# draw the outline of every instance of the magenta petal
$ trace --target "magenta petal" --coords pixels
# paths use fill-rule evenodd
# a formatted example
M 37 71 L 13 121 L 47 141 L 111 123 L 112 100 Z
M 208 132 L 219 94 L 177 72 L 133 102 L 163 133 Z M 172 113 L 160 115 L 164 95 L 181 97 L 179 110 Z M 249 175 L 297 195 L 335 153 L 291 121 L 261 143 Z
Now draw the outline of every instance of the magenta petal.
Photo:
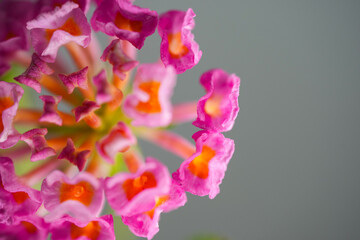
M 240 87 L 240 78 L 233 74 L 229 75 L 221 69 L 213 69 L 203 74 L 200 79 L 200 82 L 208 93 L 199 100 L 197 108 L 197 118 L 193 123 L 193 125 L 206 130 L 210 130 L 222 132 L 231 130 L 239 111 L 238 99 Z
M 202 196 L 209 195 L 209 198 L 214 198 L 219 192 L 219 186 L 224 178 L 226 169 L 234 151 L 234 140 L 226 138 L 220 133 L 204 131 L 196 132 L 193 137 L 196 142 L 196 153 L 182 163 L 179 169 L 173 173 L 173 178 L 182 186 L 184 190 L 196 195 Z M 208 161 L 205 165 L 204 159 L 196 164 L 194 164 L 193 160 L 201 155 L 202 158 L 206 158 L 211 155 L 210 159 L 205 159 Z M 192 164 L 197 165 L 197 170 L 191 167 Z M 207 175 L 202 170 L 207 167 Z M 193 172 L 197 172 L 197 175 Z
M 64 84 L 67 89 L 68 93 L 71 94 L 75 88 L 75 87 L 79 87 L 83 89 L 88 89 L 87 78 L 88 67 L 85 67 L 79 71 L 72 73 L 69 75 L 60 74 L 58 75 L 60 79 Z
M 108 60 L 113 66 L 113 71 L 116 75 L 122 79 L 126 78 L 125 77 L 125 73 L 136 67 L 138 64 L 138 62 L 129 57 L 122 49 L 120 40 L 118 39 L 114 39 L 104 51 L 101 57 L 102 62 L 103 61 L 107 61 Z
M 102 70 L 100 73 L 93 78 L 93 82 L 95 86 L 97 89 L 96 100 L 97 104 L 99 104 L 100 105 L 104 103 L 109 102 L 112 100 L 112 96 L 109 91 L 109 83 L 108 83 L 106 74 L 105 70 Z
M 129 216 L 146 212 L 150 210 L 156 205 L 156 197 L 166 195 L 170 192 L 171 178 L 165 165 L 152 158 L 147 158 L 146 164 L 145 164 L 135 173 L 120 173 L 110 178 L 107 178 L 105 182 L 105 191 L 107 199 L 110 205 L 115 211 L 118 214 L 122 216 Z M 135 194 L 131 192 L 131 181 L 140 181 L 148 187 Z M 130 189 L 127 189 L 128 186 Z
M 30 32 L 33 45 L 36 52 L 45 61 L 50 62 L 54 62 L 59 48 L 64 45 L 70 42 L 74 42 L 86 48 L 90 42 L 91 36 L 91 30 L 83 11 L 72 1 L 69 1 L 60 7 L 55 8 L 53 11 L 41 14 L 35 19 L 27 23 L 27 28 Z
M 62 97 L 60 96 L 53 96 L 47 95 L 43 95 L 38 97 L 44 102 L 44 111 L 42 115 L 39 120 L 41 122 L 47 122 L 56 124 L 60 126 L 62 125 L 62 119 L 57 112 L 57 106 L 60 101 L 61 101 Z
M 58 159 L 66 159 L 78 167 L 79 171 L 82 171 L 85 165 L 87 156 L 89 155 L 90 151 L 91 150 L 86 150 L 78 152 L 75 151 L 75 147 L 73 142 L 71 138 L 68 138 L 66 147 L 64 148 L 63 149 L 61 153 L 59 154 Z
M 126 124 L 122 122 L 118 122 L 118 124 L 113 128 L 111 130 L 108 135 L 107 135 L 98 142 L 96 143 L 96 147 L 100 156 L 110 163 L 113 164 L 115 160 L 114 160 L 117 153 L 127 151 L 131 146 L 136 144 L 136 138 L 132 133 L 130 129 Z
M 91 2 L 91 0 L 50 0 L 51 1 L 48 1 L 52 3 L 52 7 L 55 8 L 55 6 L 60 6 L 69 1 L 72 1 L 78 4 L 80 9 L 85 13 L 89 10 Z
M 19 217 L 17 223 L 10 225 L 0 224 L 0 238 L 6 240 L 16 240 L 20 239 L 33 240 L 46 240 L 48 236 L 49 229 L 49 225 L 45 223 L 43 219 L 35 215 Z M 1 238 L 4 237 L 6 238 Z
M 56 155 L 56 154 L 55 150 L 50 147 L 48 147 L 45 137 L 44 137 L 47 133 L 48 132 L 46 128 L 41 128 L 43 129 L 33 129 L 22 134 L 20 139 L 26 142 L 31 149 L 32 153 L 31 157 L 30 158 L 31 161 L 36 161 L 45 159 L 48 157 Z
M 133 88 L 133 93 L 128 95 L 124 101 L 124 112 L 133 119 L 132 125 L 141 125 L 151 127 L 166 126 L 171 123 L 172 115 L 172 111 L 171 98 L 176 81 L 176 74 L 174 69 L 170 66 L 166 68 L 160 63 L 156 63 L 152 64 L 143 64 L 139 66 L 135 78 Z M 148 84 L 153 84 L 150 88 Z M 152 91 L 156 91 L 157 88 L 157 93 Z M 139 106 L 143 106 L 140 109 Z
M 41 188 L 41 195 L 44 201 L 44 206 L 50 213 L 44 217 L 46 221 L 53 221 L 62 217 L 67 214 L 72 216 L 83 222 L 88 222 L 102 211 L 104 200 L 103 183 L 89 173 L 81 172 L 71 179 L 61 172 L 56 170 L 49 175 L 43 182 Z
M 158 202 L 159 206 L 154 207 L 151 211 L 144 213 L 139 214 L 130 216 L 122 216 L 122 220 L 124 224 L 128 226 L 131 231 L 137 236 L 141 237 L 145 237 L 151 240 L 155 234 L 159 231 L 159 225 L 158 223 L 160 219 L 160 215 L 163 211 L 168 212 L 176 209 L 180 207 L 185 205 L 187 198 L 185 193 L 182 187 L 178 185 L 175 181 L 173 181 L 170 190 L 169 194 L 161 201 L 165 202 Z
M 126 40 L 133 44 L 137 49 L 141 49 L 145 40 L 149 35 L 153 34 L 157 26 L 158 18 L 156 11 L 153 11 L 149 9 L 141 8 L 132 4 L 132 2 L 128 0 L 103 0 L 95 11 L 91 20 L 91 25 L 95 31 L 101 31 L 110 36 L 115 36 L 122 40 Z
M 53 222 L 51 228 L 52 240 L 70 240 L 74 239 L 72 235 L 74 227 L 76 227 L 78 231 L 76 232 L 80 235 L 77 239 L 88 239 L 89 234 L 92 238 L 90 239 L 109 240 L 115 240 L 115 237 L 113 223 L 113 219 L 112 215 L 105 215 L 98 218 L 91 219 L 91 222 L 80 222 L 75 218 L 68 216 L 62 218 Z M 82 232 L 79 228 L 83 228 L 87 226 L 86 231 Z
M 14 167 L 13 163 L 11 159 L 6 157 L 0 157 L 0 223 L 9 225 L 14 223 L 18 221 L 18 217 L 26 216 L 34 214 L 40 206 L 42 202 L 40 192 L 24 185 L 20 183 L 20 182 L 15 174 Z
M 39 82 L 43 74 L 47 75 L 51 75 L 53 72 L 53 70 L 49 68 L 45 62 L 41 60 L 37 54 L 33 53 L 32 57 L 32 61 L 30 65 L 24 73 L 19 76 L 14 78 L 17 81 L 32 88 L 39 93 L 41 92 L 41 86 Z
M 90 113 L 101 107 L 95 102 L 86 100 L 82 103 L 82 105 L 77 107 L 73 109 L 73 113 L 74 111 L 76 121 L 78 122 L 80 121 Z
M 19 102 L 22 96 L 24 91 L 21 87 L 14 83 L 8 83 L 0 80 L 0 140 L 0 149 L 9 148 L 16 144 L 20 138 L 20 134 L 17 132 L 13 126 L 13 120 L 16 114 L 18 108 Z
M 191 32 L 195 25 L 194 18 L 196 15 L 190 7 L 186 12 L 184 11 L 171 10 L 161 15 L 159 20 L 158 31 L 162 39 L 160 50 L 161 59 L 165 66 L 172 65 L 176 70 L 177 74 L 180 74 L 193 67 L 198 63 L 202 55 L 202 51 L 199 49 L 199 45 L 194 41 L 194 36 Z

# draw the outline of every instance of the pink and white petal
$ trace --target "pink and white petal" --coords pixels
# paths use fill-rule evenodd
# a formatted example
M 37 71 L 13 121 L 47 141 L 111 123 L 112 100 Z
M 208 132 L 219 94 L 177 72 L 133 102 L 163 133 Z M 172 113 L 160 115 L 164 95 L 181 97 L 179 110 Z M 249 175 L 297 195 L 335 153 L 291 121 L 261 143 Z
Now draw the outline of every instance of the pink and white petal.
M 27 23 L 27 29 L 30 30 L 31 39 L 35 50 L 41 57 L 45 61 L 50 62 L 54 62 L 59 48 L 64 45 L 70 42 L 75 42 L 83 47 L 87 47 L 91 39 L 91 30 L 83 11 L 79 8 L 77 4 L 71 1 L 69 1 L 60 7 L 55 8 L 53 11 L 40 14 L 37 18 Z
M 170 190 L 171 180 L 168 170 L 165 165 L 152 158 L 147 158 L 146 163 L 135 173 L 120 173 L 110 178 L 107 178 L 105 182 L 105 192 L 109 203 L 116 213 L 122 216 L 128 216 L 143 213 L 150 210 L 155 206 L 157 197 L 168 194 Z M 147 184 L 147 188 L 137 192 L 131 189 L 126 189 L 127 185 L 134 183 L 130 181 L 141 181 L 143 184 Z
M 194 36 L 191 32 L 195 25 L 194 17 L 196 16 L 192 9 L 190 7 L 186 12 L 184 11 L 171 10 L 161 15 L 159 20 L 158 31 L 162 39 L 160 50 L 161 59 L 165 66 L 172 65 L 176 70 L 177 74 L 180 74 L 193 67 L 198 63 L 202 56 L 202 52 L 199 48 L 199 45 L 194 41 Z
M 206 72 L 200 77 L 200 82 L 208 93 L 200 99 L 198 103 L 197 110 L 198 115 L 196 120 L 193 123 L 193 125 L 203 129 L 222 132 L 231 130 L 233 126 L 239 110 L 238 99 L 240 87 L 240 78 L 233 74 L 229 75 L 221 69 L 213 69 Z
M 100 181 L 88 173 L 81 172 L 73 178 L 70 179 L 60 171 L 53 171 L 43 182 L 41 188 L 41 195 L 44 201 L 44 206 L 50 212 L 45 218 L 46 221 L 53 221 L 67 214 L 77 218 L 85 222 L 90 220 L 101 212 L 104 204 L 104 194 L 102 181 Z M 73 189 L 76 192 L 68 192 Z M 79 184 L 80 188 L 77 188 Z M 76 195 L 70 195 L 74 193 Z
M 20 134 L 17 132 L 13 126 L 13 121 L 18 109 L 19 102 L 22 96 L 24 91 L 21 87 L 14 83 L 8 83 L 0 80 L 0 148 L 9 148 L 16 144 L 20 138 Z
M 155 63 L 153 64 L 143 64 L 138 67 L 134 82 L 133 93 L 129 94 L 125 100 L 123 105 L 124 111 L 129 117 L 133 118 L 132 125 L 141 125 L 150 127 L 167 126 L 172 121 L 172 109 L 171 98 L 176 82 L 176 74 L 174 68 L 170 66 L 166 68 L 160 63 Z M 156 90 L 159 92 L 151 92 Z M 143 106 L 140 109 L 139 106 Z
M 196 142 L 197 152 L 182 163 L 179 169 L 173 173 L 173 179 L 179 183 L 184 190 L 196 195 L 202 196 L 209 195 L 209 198 L 213 199 L 220 191 L 219 186 L 224 178 L 227 166 L 234 152 L 234 140 L 226 138 L 220 133 L 204 131 L 196 132 L 193 137 Z
M 77 240 L 78 239 L 87 239 L 91 238 L 92 239 L 111 240 L 115 240 L 115 237 L 113 223 L 113 219 L 112 215 L 105 215 L 98 218 L 91 219 L 91 222 L 81 222 L 77 219 L 69 216 L 62 218 L 53 222 L 51 227 L 52 239 L 55 240 L 72 240 L 75 236 Z M 84 227 L 86 229 L 80 229 Z
M 149 9 L 141 8 L 132 4 L 132 1 L 126 0 L 103 0 L 95 11 L 91 20 L 91 25 L 95 31 L 101 31 L 110 36 L 115 36 L 123 40 L 127 40 L 137 48 L 141 49 L 146 38 L 155 32 L 158 20 L 157 12 Z
M 122 122 L 118 122 L 117 126 L 114 127 L 109 133 L 109 134 L 96 143 L 96 147 L 100 156 L 113 165 L 117 153 L 127 151 L 131 146 L 136 144 L 136 139 L 130 129 L 126 124 Z
M 17 223 L 10 225 L 0 224 L 0 237 L 6 237 L 0 239 L 15 239 L 38 240 L 46 240 L 48 236 L 49 229 L 49 225 L 44 222 L 43 219 L 35 215 L 19 217 Z

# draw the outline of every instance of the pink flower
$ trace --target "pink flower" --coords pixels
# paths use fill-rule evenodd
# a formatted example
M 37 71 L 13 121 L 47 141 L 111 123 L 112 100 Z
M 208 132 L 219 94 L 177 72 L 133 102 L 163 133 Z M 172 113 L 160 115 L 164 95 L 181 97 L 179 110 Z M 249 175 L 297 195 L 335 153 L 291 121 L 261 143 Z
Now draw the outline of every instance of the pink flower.
M 110 178 L 107 178 L 105 184 L 105 191 L 107 199 L 110 205 L 116 212 L 118 214 L 122 216 L 129 216 L 150 211 L 156 204 L 156 198 L 159 196 L 165 195 L 169 193 L 171 182 L 171 178 L 167 168 L 163 164 L 152 158 L 147 158 L 146 164 L 145 164 L 135 173 L 120 173 Z
M 170 101 L 176 81 L 176 75 L 174 69 L 170 66 L 166 68 L 160 63 L 155 63 L 153 64 L 143 64 L 139 66 L 135 78 L 134 85 L 132 94 L 128 95 L 124 102 L 124 106 L 123 107 L 126 114 L 133 119 L 132 125 L 140 125 L 152 127 L 161 126 L 166 126 L 170 123 L 172 116 L 172 106 Z
M 202 51 L 199 49 L 199 45 L 194 41 L 194 36 L 191 32 L 195 25 L 194 19 L 195 15 L 192 9 L 190 7 L 186 12 L 173 10 L 167 12 L 161 15 L 159 21 L 158 32 L 162 39 L 160 49 L 160 53 L 161 59 L 165 66 L 172 65 L 176 70 L 177 74 L 180 74 L 193 67 L 198 63 L 202 55 Z
M 40 81 L 43 75 L 51 75 L 53 72 L 53 70 L 47 66 L 47 64 L 42 60 L 39 57 L 36 53 L 33 53 L 32 58 L 31 64 L 30 65 L 26 70 L 26 71 L 19 76 L 18 76 L 14 78 L 15 80 L 32 88 L 39 93 L 41 92 L 41 88 Z
M 175 182 L 173 180 L 169 193 L 165 195 L 159 196 L 156 199 L 156 203 L 153 209 L 146 212 L 135 215 L 129 216 L 122 216 L 122 220 L 125 225 L 128 225 L 129 228 L 136 236 L 145 237 L 151 240 L 155 234 L 159 231 L 159 226 L 160 214 L 163 212 L 169 212 L 174 210 L 180 207 L 185 205 L 187 198 L 185 193 L 181 186 L 180 186 Z
M 110 88 L 107 78 L 105 70 L 103 70 L 93 78 L 93 82 L 97 89 L 96 99 L 96 103 L 100 105 L 104 103 L 110 102 L 112 100 L 112 96 L 110 92 Z
M 231 130 L 239 111 L 238 100 L 240 83 L 240 79 L 234 74 L 229 75 L 224 71 L 220 69 L 213 69 L 203 74 L 200 79 L 200 82 L 208 93 L 199 100 L 197 108 L 198 117 L 192 124 L 202 129 L 222 132 Z
M 19 219 L 19 217 L 28 216 L 34 214 L 40 206 L 42 202 L 40 192 L 24 185 L 20 183 L 14 171 L 14 167 L 13 163 L 11 159 L 6 157 L 0 157 L 0 223 L 10 225 L 16 223 Z
M 106 48 L 103 53 L 101 57 L 102 62 L 103 61 L 107 61 L 108 60 L 113 66 L 113 73 L 115 74 L 122 79 L 126 78 L 125 77 L 125 73 L 131 70 L 137 66 L 138 62 L 132 59 L 122 50 L 121 43 L 119 39 L 114 39 Z
M 212 199 L 220 192 L 219 187 L 225 175 L 225 171 L 234 151 L 234 140 L 226 138 L 220 133 L 205 131 L 201 131 L 194 134 L 193 138 L 196 142 L 196 153 L 182 163 L 179 169 L 173 173 L 173 177 L 184 189 L 184 190 L 196 195 L 203 196 L 208 195 Z
M 49 225 L 45 223 L 43 219 L 35 215 L 30 215 L 32 216 L 27 216 L 19 217 L 17 223 L 10 225 L 0 224 L 0 239 L 12 239 L 17 240 L 15 239 L 38 240 L 46 240 L 48 236 Z
M 158 20 L 156 12 L 149 9 L 141 8 L 132 4 L 132 2 L 128 0 L 103 0 L 95 11 L 91 21 L 92 28 L 96 31 L 101 31 L 110 36 L 115 36 L 122 40 L 126 40 L 133 44 L 136 48 L 141 49 L 145 40 L 149 35 L 153 34 L 156 28 Z
M 30 32 L 33 45 L 36 52 L 44 61 L 50 62 L 54 62 L 58 51 L 59 47 L 73 41 L 86 48 L 90 41 L 90 36 L 91 30 L 83 11 L 76 4 L 70 1 L 50 12 L 40 14 L 37 18 L 27 23 L 27 28 Z
M 53 221 L 62 217 L 68 214 L 79 219 L 79 221 L 87 222 L 99 214 L 102 210 L 104 202 L 104 196 L 102 182 L 97 179 L 88 173 L 81 172 L 70 180 L 66 175 L 59 171 L 53 171 L 43 182 L 41 188 L 41 195 L 44 201 L 44 206 L 50 212 L 45 218 L 46 221 Z
M 32 153 L 30 159 L 32 161 L 36 161 L 45 159 L 48 157 L 56 155 L 56 153 L 54 149 L 48 146 L 46 140 L 44 136 L 48 133 L 48 131 L 45 127 L 41 129 L 33 129 L 28 131 L 21 135 L 21 140 L 26 142 L 31 149 Z
M 20 135 L 13 126 L 13 121 L 16 114 L 18 108 L 19 102 L 23 94 L 23 89 L 19 86 L 13 83 L 8 83 L 0 80 L 0 149 L 9 148 L 16 144 L 20 140 Z
M 107 135 L 98 142 L 96 143 L 96 147 L 100 156 L 110 163 L 114 164 L 116 154 L 120 152 L 124 152 L 128 150 L 131 146 L 136 144 L 136 139 L 129 128 L 126 124 L 122 122 L 118 122 L 116 126 L 112 128 L 108 135 Z
M 78 167 L 79 171 L 82 171 L 85 166 L 87 156 L 90 154 L 90 150 L 79 151 L 75 151 L 75 147 L 73 142 L 71 138 L 68 138 L 67 143 L 67 145 L 63 149 L 60 154 L 59 153 L 58 159 L 66 159 L 70 161 L 70 162 Z
M 38 97 L 44 102 L 44 111 L 42 115 L 39 120 L 41 122 L 47 122 L 56 124 L 60 126 L 62 125 L 62 120 L 58 113 L 57 112 L 57 106 L 61 100 L 63 98 L 60 96 L 43 95 Z
M 88 67 L 86 67 L 76 72 L 72 73 L 68 75 L 60 74 L 59 75 L 60 80 L 62 81 L 66 88 L 69 94 L 70 94 L 74 91 L 75 87 L 79 87 L 83 89 L 88 89 L 87 78 Z
M 84 223 L 84 222 L 79 221 L 75 218 L 67 216 L 53 222 L 51 226 L 52 240 L 61 240 L 84 239 L 89 239 L 93 240 L 97 239 L 106 240 L 115 240 L 115 236 L 113 228 L 113 220 L 112 215 L 104 215 L 103 217 L 95 218 L 90 221 Z

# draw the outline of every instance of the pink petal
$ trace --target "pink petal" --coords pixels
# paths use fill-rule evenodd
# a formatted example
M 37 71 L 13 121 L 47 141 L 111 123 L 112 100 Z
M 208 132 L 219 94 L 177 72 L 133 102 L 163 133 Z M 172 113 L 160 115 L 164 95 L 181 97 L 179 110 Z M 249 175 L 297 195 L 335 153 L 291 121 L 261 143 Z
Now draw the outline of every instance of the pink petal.
M 197 150 L 196 153 L 182 163 L 179 169 L 173 173 L 173 177 L 184 189 L 184 190 L 196 195 L 202 196 L 209 195 L 209 198 L 213 199 L 219 192 L 219 187 L 224 177 L 227 166 L 234 152 L 234 140 L 226 138 L 220 133 L 204 131 L 199 131 L 192 136 L 196 142 L 196 146 Z
M 135 78 L 133 88 L 133 93 L 129 94 L 124 101 L 124 112 L 133 119 L 132 125 L 141 125 L 151 127 L 165 126 L 169 125 L 172 119 L 172 106 L 170 101 L 176 81 L 176 75 L 174 70 L 171 66 L 166 68 L 160 63 L 153 64 L 143 64 L 139 66 Z
M 82 171 L 85 165 L 87 156 L 90 154 L 90 150 L 79 151 L 75 151 L 75 147 L 73 142 L 71 138 L 68 138 L 66 147 L 64 148 L 60 154 L 59 153 L 58 159 L 66 159 L 78 167 L 79 171 Z
M 83 89 L 88 89 L 87 78 L 88 67 L 85 67 L 79 71 L 72 73 L 69 75 L 60 74 L 58 75 L 60 79 L 64 84 L 67 89 L 68 93 L 71 94 L 75 88 L 75 87 L 79 87 Z
M 198 63 L 202 55 L 202 51 L 199 49 L 199 45 L 194 41 L 194 36 L 191 32 L 195 25 L 194 18 L 196 15 L 190 7 L 186 12 L 184 11 L 171 10 L 161 15 L 159 20 L 158 31 L 162 39 L 160 50 L 161 59 L 165 66 L 172 65 L 176 70 L 177 74 L 180 74 L 193 67 Z
M 149 9 L 141 8 L 132 4 L 132 1 L 126 0 L 103 0 L 95 11 L 91 20 L 91 25 L 95 31 L 101 31 L 110 36 L 115 36 L 122 40 L 126 40 L 133 44 L 136 48 L 141 49 L 147 36 L 154 34 L 158 20 L 156 11 L 153 11 Z
M 145 164 L 135 173 L 120 173 L 110 178 L 107 178 L 105 182 L 105 192 L 109 203 L 116 213 L 122 216 L 129 216 L 145 212 L 150 210 L 155 206 L 157 197 L 168 194 L 170 190 L 171 180 L 168 170 L 165 165 L 152 158 L 147 158 L 146 164 Z M 142 189 L 132 188 L 140 181 L 143 187 Z
M 128 150 L 131 146 L 136 144 L 136 138 L 132 133 L 130 129 L 126 124 L 122 122 L 118 122 L 118 124 L 113 128 L 111 130 L 108 135 L 104 137 L 98 142 L 96 143 L 96 147 L 100 156 L 113 165 L 116 154 L 120 152 L 124 152 Z
M 27 23 L 27 29 L 30 30 L 31 39 L 36 53 L 40 55 L 43 60 L 49 62 L 54 62 L 59 48 L 64 45 L 70 42 L 74 42 L 86 48 L 90 42 L 91 36 L 91 30 L 83 11 L 79 8 L 77 4 L 71 1 L 68 1 L 63 5 L 50 12 L 40 14 L 37 18 Z
M 32 88 L 39 93 L 41 92 L 41 86 L 39 82 L 40 81 L 43 74 L 47 75 L 51 75 L 53 72 L 53 70 L 49 68 L 45 62 L 41 60 L 37 54 L 33 53 L 32 57 L 32 61 L 30 65 L 24 73 L 19 76 L 14 78 L 15 80 Z
M 56 155 L 56 154 L 55 150 L 50 147 L 48 147 L 45 137 L 44 137 L 47 133 L 48 132 L 46 128 L 41 128 L 43 129 L 33 129 L 22 134 L 20 138 L 21 140 L 26 142 L 31 149 L 32 153 L 31 157 L 30 158 L 31 161 L 36 161 L 45 159 L 48 157 Z
M 199 100 L 197 109 L 198 117 L 192 124 L 202 129 L 222 132 L 231 130 L 239 111 L 238 99 L 240 87 L 240 79 L 234 74 L 229 75 L 224 71 L 220 69 L 213 69 L 203 74 L 200 79 L 200 82 L 208 93 Z
M 47 122 L 56 124 L 60 126 L 62 125 L 62 119 L 57 112 L 57 106 L 60 101 L 61 101 L 62 97 L 60 96 L 53 96 L 47 95 L 43 95 L 38 97 L 44 102 L 44 111 L 42 115 L 39 120 L 41 122 Z
M 23 94 L 23 89 L 19 86 L 17 84 L 4 82 L 5 81 L 0 81 L 0 140 L 0 149 L 9 148 L 16 144 L 20 138 L 20 134 L 17 132 L 13 126 L 13 121 L 16 114 L 18 108 L 19 102 Z

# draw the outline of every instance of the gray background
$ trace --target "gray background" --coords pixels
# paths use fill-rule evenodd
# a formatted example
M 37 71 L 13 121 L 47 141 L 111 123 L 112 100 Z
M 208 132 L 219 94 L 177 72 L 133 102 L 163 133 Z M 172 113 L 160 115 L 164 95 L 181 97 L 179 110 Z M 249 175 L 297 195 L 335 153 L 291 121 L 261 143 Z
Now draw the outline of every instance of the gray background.
M 360 94 L 360 0 L 234 0 L 230 1 L 200 0 L 141 0 L 134 3 L 161 12 L 171 9 L 186 9 L 191 7 L 197 15 L 196 20 L 195 37 L 204 53 L 198 66 L 179 77 L 173 100 L 177 102 L 200 98 L 204 93 L 197 81 L 201 73 L 211 68 L 218 67 L 237 74 L 242 79 L 239 102 L 241 109 L 234 129 L 226 135 L 236 141 L 236 152 L 228 167 L 228 171 L 221 187 L 221 193 L 213 200 L 190 195 L 186 206 L 174 212 L 161 215 L 160 231 L 154 239 L 165 240 L 186 239 L 194 233 L 216 233 L 227 238 L 248 240 L 263 239 L 269 240 L 308 239 L 324 240 L 339 239 L 360 239 L 360 126 Z M 144 62 L 156 61 L 159 56 L 160 39 L 156 36 L 147 39 L 139 59 Z M 182 160 L 151 145 L 143 144 L 146 154 L 157 157 L 167 163 L 172 171 L 176 170 Z M 179 126 L 176 130 L 189 138 L 196 129 L 189 124 Z

